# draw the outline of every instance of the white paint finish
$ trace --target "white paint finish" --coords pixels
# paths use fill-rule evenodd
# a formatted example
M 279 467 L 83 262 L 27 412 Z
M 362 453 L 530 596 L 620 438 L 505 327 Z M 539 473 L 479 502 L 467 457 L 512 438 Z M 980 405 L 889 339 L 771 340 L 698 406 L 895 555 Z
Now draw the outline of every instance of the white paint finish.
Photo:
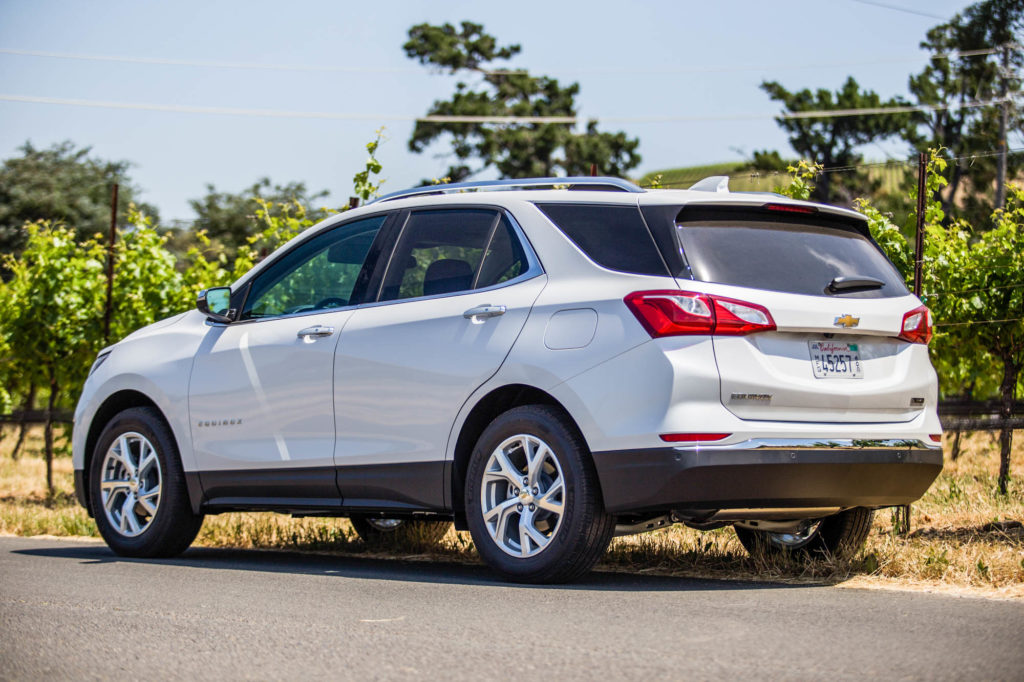
M 822 334 L 794 333 L 767 333 L 744 337 L 716 337 L 714 343 L 722 379 L 721 399 L 730 411 L 743 419 L 765 419 L 786 421 L 841 422 L 907 422 L 917 416 L 925 406 L 911 406 L 911 398 L 924 398 L 928 407 L 936 404 L 935 377 L 929 361 L 927 347 L 894 339 L 844 334 L 835 338 L 858 344 L 864 375 L 861 379 L 818 379 L 813 374 L 808 346 L 810 340 L 824 340 Z M 771 394 L 771 401 L 731 400 L 732 393 L 747 394 Z
M 544 346 L 551 350 L 565 350 L 585 348 L 593 339 L 598 325 L 598 314 L 593 308 L 581 308 L 579 309 L 560 310 L 550 315 L 544 337 Z
M 354 312 L 349 309 L 211 327 L 196 354 L 189 400 L 192 436 L 199 470 L 211 470 L 332 466 L 335 433 L 332 379 L 335 349 L 342 329 Z M 332 336 L 298 338 L 297 332 L 313 325 L 333 327 L 336 332 Z M 229 424 L 206 426 L 206 422 L 225 421 Z M 230 424 L 231 420 L 241 420 L 241 424 Z
M 512 299 L 491 291 L 329 312 L 331 322 L 312 316 L 212 328 L 197 311 L 141 330 L 114 346 L 112 356 L 88 381 L 77 410 L 73 442 L 76 467 L 82 464 L 85 432 L 96 409 L 111 392 L 127 387 L 150 396 L 167 416 L 179 444 L 185 469 L 251 467 L 254 460 L 270 466 L 307 466 L 334 462 L 356 464 L 436 460 L 443 451 L 450 459 L 456 435 L 471 407 L 490 391 L 507 384 L 526 384 L 550 392 L 570 411 L 593 450 L 663 447 L 659 432 L 720 431 L 734 434 L 725 444 L 756 437 L 801 438 L 926 438 L 941 431 L 935 409 L 938 388 L 924 348 L 892 341 L 904 313 L 920 304 L 916 298 L 856 299 L 802 296 L 682 280 L 683 287 L 766 305 L 778 325 L 779 332 L 738 339 L 677 338 L 652 341 L 621 301 L 631 291 L 675 288 L 675 279 L 616 273 L 594 264 L 530 202 L 549 201 L 630 205 L 702 203 L 803 203 L 766 195 L 665 191 L 638 194 L 554 191 L 488 192 L 418 198 L 370 205 L 324 221 L 303 233 L 289 247 L 347 220 L 398 209 L 492 205 L 512 212 L 548 274 L 520 285 Z M 807 353 L 806 339 L 828 327 L 840 338 L 845 331 L 831 327 L 835 317 L 846 313 L 862 319 L 851 335 L 870 348 L 873 374 L 891 376 L 861 396 L 848 388 L 830 404 L 802 383 L 799 353 Z M 894 402 L 904 388 L 919 398 L 917 388 L 925 390 L 926 408 L 902 423 L 843 423 L 856 400 L 869 401 L 871 390 Z M 722 405 L 722 391 L 781 395 L 780 386 L 789 392 L 804 421 L 783 422 L 748 412 L 744 420 Z M 231 425 L 195 432 L 201 455 L 194 455 L 186 395 L 194 355 L 195 407 L 217 418 L 243 418 L 243 427 L 260 427 L 257 434 L 233 433 Z M 549 328 L 553 315 L 588 308 L 596 318 L 591 340 L 580 348 L 579 325 Z M 508 305 L 507 314 L 475 324 L 462 318 L 463 311 L 481 304 Z M 293 336 L 300 329 L 317 323 L 335 327 L 335 335 L 306 344 Z M 241 349 L 241 332 L 247 326 L 248 363 Z M 825 405 L 814 418 L 834 421 L 808 421 L 809 408 Z M 246 282 L 274 259 L 269 259 L 239 280 Z M 255 331 L 291 324 L 286 330 Z
M 337 350 L 335 377 L 335 406 L 337 425 L 335 460 L 338 466 L 442 460 L 454 420 L 468 397 L 500 367 L 521 330 L 535 299 L 545 285 L 546 277 L 542 275 L 523 282 L 490 290 L 439 297 L 392 302 L 358 309 L 343 332 Z M 505 314 L 476 323 L 462 316 L 466 310 L 487 304 L 507 306 Z
M 569 410 L 579 425 L 592 451 L 666 447 L 659 433 L 716 432 L 733 434 L 720 444 L 738 443 L 753 438 L 808 438 L 915 439 L 930 443 L 928 435 L 942 432 L 935 408 L 924 410 L 905 423 L 870 423 L 758 421 L 740 419 L 720 403 L 718 373 L 709 337 L 677 337 L 649 342 L 551 388 L 550 393 Z
M 79 469 L 84 467 L 86 438 L 95 413 L 108 398 L 119 391 L 132 390 L 148 396 L 166 417 L 177 442 L 184 470 L 196 470 L 187 412 L 188 384 L 195 352 L 207 330 L 203 316 L 196 310 L 139 329 L 110 348 L 111 356 L 87 380 L 76 408 L 72 440 L 73 466 Z

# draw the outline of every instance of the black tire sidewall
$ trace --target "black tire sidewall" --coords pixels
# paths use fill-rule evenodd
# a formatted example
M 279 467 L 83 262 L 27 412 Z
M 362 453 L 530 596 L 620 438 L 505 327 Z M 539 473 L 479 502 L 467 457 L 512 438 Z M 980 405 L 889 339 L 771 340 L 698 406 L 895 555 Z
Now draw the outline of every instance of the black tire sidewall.
M 848 509 L 823 519 L 815 534 L 806 544 L 796 547 L 788 547 L 772 541 L 770 532 L 738 527 L 734 528 L 739 540 L 751 555 L 763 554 L 768 555 L 784 555 L 803 560 L 820 558 L 847 560 L 852 559 L 865 543 L 873 517 L 873 510 L 861 507 Z
M 582 512 L 580 494 L 594 495 L 596 491 L 580 486 L 584 480 L 593 480 L 585 470 L 588 454 L 557 412 L 546 406 L 525 406 L 511 410 L 499 416 L 484 431 L 474 448 L 468 469 L 465 493 L 465 511 L 468 525 L 478 552 L 488 565 L 504 575 L 515 580 L 541 581 L 545 575 L 556 575 L 569 556 L 578 549 L 577 544 L 591 533 L 590 521 Z M 548 546 L 536 556 L 528 558 L 518 558 L 505 553 L 492 539 L 483 520 L 480 488 L 484 470 L 491 454 L 503 440 L 518 434 L 533 435 L 545 442 L 551 449 L 561 468 L 563 479 L 563 513 L 558 530 Z
M 101 536 L 116 553 L 126 556 L 147 557 L 178 554 L 192 541 L 203 518 L 192 514 L 177 447 L 169 428 L 152 409 L 132 408 L 117 414 L 105 427 L 98 440 L 90 462 L 89 483 L 91 510 Z M 103 508 L 100 484 L 105 456 L 112 443 L 121 435 L 128 432 L 136 432 L 148 439 L 155 449 L 161 472 L 161 491 L 157 512 L 144 532 L 134 537 L 125 537 L 110 523 Z M 191 530 L 184 547 L 178 547 Z

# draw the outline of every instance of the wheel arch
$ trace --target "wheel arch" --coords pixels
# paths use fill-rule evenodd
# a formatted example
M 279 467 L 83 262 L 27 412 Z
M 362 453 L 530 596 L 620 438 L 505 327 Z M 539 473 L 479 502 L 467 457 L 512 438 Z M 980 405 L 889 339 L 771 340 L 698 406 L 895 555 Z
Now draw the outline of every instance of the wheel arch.
M 513 408 L 525 405 L 538 404 L 549 405 L 556 408 L 562 412 L 573 429 L 582 436 L 582 432 L 576 421 L 566 407 L 548 392 L 530 385 L 517 383 L 505 385 L 492 390 L 481 398 L 470 411 L 462 424 L 455 445 L 451 473 L 451 502 L 457 530 L 467 530 L 463 509 L 466 479 L 470 457 L 478 439 L 489 424 L 499 415 Z
M 83 453 L 82 488 L 83 503 L 87 511 L 91 516 L 89 475 L 91 470 L 91 463 L 98 440 L 107 424 L 119 413 L 131 408 L 142 407 L 153 409 L 168 428 L 172 438 L 177 438 L 164 411 L 145 393 L 132 389 L 123 389 L 113 393 L 107 397 L 96 411 L 90 423 Z M 194 511 L 198 511 L 199 501 L 197 494 L 201 495 L 201 491 L 193 482 L 191 477 L 186 473 L 190 500 Z M 175 445 L 180 449 L 180 442 Z

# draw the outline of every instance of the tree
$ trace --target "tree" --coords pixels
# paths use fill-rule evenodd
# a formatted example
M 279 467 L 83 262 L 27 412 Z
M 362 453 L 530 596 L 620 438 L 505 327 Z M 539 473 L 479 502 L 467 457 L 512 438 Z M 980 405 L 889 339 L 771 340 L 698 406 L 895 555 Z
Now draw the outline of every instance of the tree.
M 992 213 L 990 229 L 977 233 L 963 220 L 955 220 L 947 227 L 932 222 L 928 228 L 929 253 L 926 265 L 939 295 L 936 301 L 951 347 L 961 354 L 979 353 L 988 355 L 1002 367 L 999 389 L 1002 418 L 1009 420 L 1024 361 L 1024 189 L 1010 185 L 1007 206 Z M 1000 456 L 999 489 L 1004 495 L 1007 491 L 1013 431 L 1005 426 L 1000 432 Z
M 1016 38 L 1024 27 L 1024 3 L 1020 0 L 986 0 L 971 6 L 950 20 L 929 30 L 920 46 L 933 54 L 930 61 L 920 73 L 910 77 L 908 87 L 919 105 L 942 107 L 912 115 L 905 137 L 916 151 L 945 148 L 954 159 L 977 152 L 988 152 L 999 148 L 998 107 L 963 107 L 968 103 L 1000 98 L 1002 79 L 1013 75 L 1001 73 L 1004 56 L 1011 71 L 1019 72 L 1024 63 L 1024 53 Z M 987 219 L 994 205 L 989 196 L 996 173 L 996 157 L 984 156 L 976 159 L 961 159 L 952 163 L 948 188 L 939 196 L 948 221 L 957 212 L 978 224 Z M 957 209 L 957 200 L 970 168 L 970 193 L 965 197 L 963 210 Z M 1024 166 L 1016 157 L 1008 157 L 1008 175 L 1013 178 Z M 1024 118 L 1012 107 L 1011 129 L 1022 130 Z M 1002 48 L 992 54 L 976 54 L 994 48 Z
M 63 395 L 73 386 L 80 386 L 101 343 L 101 326 L 97 322 L 102 317 L 103 283 L 103 248 L 94 240 L 79 242 L 73 229 L 54 223 L 35 223 L 25 226 L 26 245 L 19 259 L 7 253 L 3 258 L 11 276 L 0 299 L 3 304 L 3 344 L 8 350 L 4 365 L 17 371 L 17 378 L 31 385 L 45 388 L 48 397 L 46 422 L 44 430 L 47 486 L 52 495 L 53 422 L 52 415 Z M 4 385 L 10 385 L 10 378 L 5 376 Z
M 839 195 L 848 202 L 853 198 L 852 190 L 841 186 L 827 170 L 835 168 L 852 166 L 862 162 L 863 157 L 857 150 L 863 145 L 890 137 L 906 129 L 907 114 L 889 114 L 842 116 L 827 118 L 776 118 L 777 123 L 789 136 L 790 145 L 800 156 L 823 166 L 825 171 L 820 177 L 812 196 L 816 201 L 829 202 Z M 849 77 L 842 87 L 834 93 L 826 89 L 790 91 L 775 81 L 762 82 L 761 87 L 773 100 L 783 104 L 786 113 L 795 113 L 822 110 L 840 110 L 887 107 L 903 104 L 898 98 L 883 101 L 875 92 L 861 89 L 855 78 Z M 858 174 L 857 182 L 861 191 L 870 184 L 864 174 Z
M 442 138 L 448 139 L 455 162 L 444 172 L 450 181 L 460 181 L 493 166 L 503 178 L 588 174 L 592 164 L 604 175 L 622 176 L 639 164 L 638 141 L 620 133 L 599 132 L 595 121 L 588 122 L 585 134 L 575 134 L 571 123 L 543 123 L 509 124 L 418 121 L 408 144 L 410 150 L 420 153 Z M 526 70 L 501 70 L 489 68 L 492 62 L 510 59 L 521 51 L 519 44 L 499 46 L 496 38 L 484 32 L 482 25 L 464 21 L 459 29 L 447 23 L 439 26 L 424 23 L 412 27 L 403 47 L 407 55 L 423 64 L 451 74 L 461 73 L 476 78 L 475 86 L 460 80 L 451 99 L 435 101 L 428 111 L 430 116 L 539 116 L 576 117 L 575 101 L 580 89 L 576 82 L 563 87 L 556 78 L 530 75 Z
M 315 206 L 316 202 L 329 194 L 324 190 L 310 194 L 303 182 L 292 182 L 285 185 L 273 184 L 269 178 L 264 177 L 245 190 L 236 194 L 217 191 L 213 184 L 206 184 L 207 194 L 202 198 L 190 200 L 190 205 L 197 216 L 191 228 L 196 232 L 203 231 L 213 243 L 223 246 L 230 257 L 255 234 L 256 221 L 255 214 L 261 203 L 272 208 L 277 206 L 298 204 L 312 217 L 326 217 L 327 213 Z
M 1024 363 L 1024 189 L 1010 185 L 1007 206 L 991 215 L 987 230 L 975 230 L 965 219 L 947 220 L 938 197 L 947 183 L 945 175 L 947 163 L 937 151 L 931 149 L 926 178 L 923 299 L 932 311 L 937 327 L 929 350 L 945 395 L 974 391 L 989 396 L 994 388 L 1001 402 L 1001 417 L 1010 418 Z M 856 207 L 867 216 L 872 236 L 911 283 L 913 275 L 913 249 L 896 226 L 867 200 L 859 199 Z M 1013 429 L 1003 428 L 1000 435 L 999 492 L 1007 493 Z M 908 197 L 916 206 L 916 186 Z M 913 211 L 908 219 L 908 226 L 917 220 Z
M 22 156 L 6 159 L 0 167 L 0 253 L 17 255 L 22 250 L 28 235 L 24 225 L 41 221 L 58 221 L 73 227 L 77 238 L 84 238 L 98 232 L 106 234 L 109 230 L 111 185 L 119 182 L 119 206 L 126 207 L 137 200 L 138 190 L 131 183 L 127 173 L 131 164 L 125 161 L 107 161 L 89 156 L 91 147 L 78 148 L 69 140 L 45 149 L 37 149 L 29 141 L 19 148 Z M 147 213 L 155 216 L 157 211 L 151 206 L 143 205 Z

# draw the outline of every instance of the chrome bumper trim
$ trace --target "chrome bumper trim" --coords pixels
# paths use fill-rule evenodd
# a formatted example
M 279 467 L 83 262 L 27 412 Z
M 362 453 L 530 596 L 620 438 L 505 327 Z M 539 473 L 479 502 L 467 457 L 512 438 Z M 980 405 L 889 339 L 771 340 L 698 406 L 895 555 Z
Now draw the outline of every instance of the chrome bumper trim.
M 735 443 L 719 445 L 713 444 L 702 444 L 690 446 L 678 446 L 673 449 L 684 451 L 719 451 L 742 450 L 783 450 L 804 449 L 827 450 L 860 450 L 865 449 L 880 450 L 884 449 L 899 450 L 918 449 L 941 450 L 941 443 L 930 443 L 917 439 L 864 439 L 842 438 L 823 439 L 807 438 L 754 438 Z

